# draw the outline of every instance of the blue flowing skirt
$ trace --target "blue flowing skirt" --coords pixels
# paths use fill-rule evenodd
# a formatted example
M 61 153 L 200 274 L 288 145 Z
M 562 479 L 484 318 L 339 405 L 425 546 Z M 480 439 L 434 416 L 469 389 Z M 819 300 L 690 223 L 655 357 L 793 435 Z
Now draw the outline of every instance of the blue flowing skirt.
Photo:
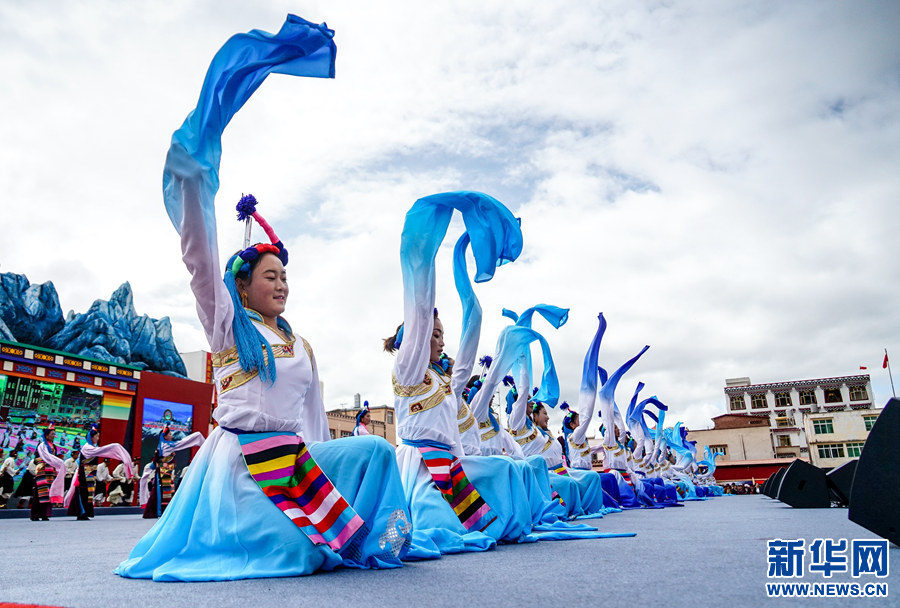
M 211 581 L 304 575 L 341 566 L 356 568 L 392 568 L 401 566 L 403 553 L 409 550 L 410 523 L 393 449 L 384 439 L 373 436 L 355 437 L 308 445 L 309 452 L 337 489 L 366 523 L 351 543 L 338 553 L 324 545 L 315 545 L 262 491 L 247 471 L 236 435 L 217 428 L 210 435 L 193 460 L 185 478 L 162 516 L 114 572 L 124 577 L 152 579 L 156 581 Z

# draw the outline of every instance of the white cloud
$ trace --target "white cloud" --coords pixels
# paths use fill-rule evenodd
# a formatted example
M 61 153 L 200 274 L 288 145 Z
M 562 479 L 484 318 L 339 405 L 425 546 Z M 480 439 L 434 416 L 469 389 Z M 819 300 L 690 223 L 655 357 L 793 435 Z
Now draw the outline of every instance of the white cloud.
M 691 5 L 568 2 L 525 7 L 495 1 L 452 5 L 272 2 L 264 6 L 200 1 L 173 6 L 61 3 L 52 9 L 7 4 L 0 7 L 0 66 L 9 84 L 0 91 L 4 114 L 0 168 L 8 223 L 0 247 L 3 271 L 24 273 L 34 282 L 55 281 L 64 309 L 82 310 L 129 279 L 139 313 L 171 317 L 177 344 L 183 352 L 204 347 L 177 241 L 160 202 L 161 170 L 169 140 L 195 102 L 210 58 L 231 34 L 255 28 L 275 31 L 288 11 L 334 27 L 339 50 L 335 81 L 271 76 L 224 133 L 218 218 L 221 256 L 236 250 L 242 234 L 230 208 L 243 192 L 253 192 L 291 251 L 289 320 L 315 347 L 329 407 L 351 402 L 356 391 L 375 403 L 390 402 L 390 360 L 378 344 L 400 321 L 399 236 L 404 213 L 418 197 L 447 189 L 482 189 L 508 204 L 523 221 L 526 243 L 522 258 L 476 289 L 486 312 L 481 352 L 492 350 L 504 307 L 520 308 L 542 301 L 572 308 L 569 325 L 546 332 L 560 371 L 565 398 L 574 401 L 582 359 L 601 310 L 610 322 L 600 361 L 612 370 L 648 343 L 652 348 L 623 380 L 617 400 L 626 403 L 638 379 L 672 407 L 670 417 L 698 427 L 724 409 L 723 379 L 747 374 L 756 382 L 849 374 L 868 364 L 879 403 L 890 395 L 879 366 L 882 348 L 900 349 L 896 249 L 899 139 L 897 29 L 900 13 L 895 3 L 846 4 L 833 2 Z M 451 346 L 460 321 L 450 271 L 449 249 L 460 229 L 455 222 L 438 260 L 438 302 Z

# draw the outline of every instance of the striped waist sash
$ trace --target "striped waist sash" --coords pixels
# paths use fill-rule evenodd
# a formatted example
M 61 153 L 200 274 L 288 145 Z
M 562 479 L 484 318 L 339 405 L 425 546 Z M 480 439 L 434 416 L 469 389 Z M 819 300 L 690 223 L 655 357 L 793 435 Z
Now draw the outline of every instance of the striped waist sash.
M 629 486 L 634 486 L 629 473 L 627 470 L 625 470 L 608 468 L 603 470 L 604 473 L 611 473 L 616 472 L 620 473 Z
M 38 502 L 43 503 L 50 503 L 50 498 L 49 493 L 50 483 L 47 478 L 45 469 L 48 466 L 41 461 L 36 463 L 36 472 L 34 478 L 35 485 Z
M 565 476 L 570 476 L 567 470 L 562 463 L 554 466 L 548 466 L 549 473 L 550 472 Z
M 347 544 L 360 528 L 364 527 L 364 522 L 334 486 L 310 455 L 303 440 L 295 433 L 283 432 L 267 432 L 263 433 L 237 433 L 238 438 L 245 462 L 251 475 L 269 499 L 316 545 L 324 544 L 337 551 Z
M 460 460 L 447 450 L 437 447 L 417 445 L 428 470 L 445 500 L 450 504 L 459 520 L 467 530 L 483 531 L 497 518 L 475 487 L 466 476 Z

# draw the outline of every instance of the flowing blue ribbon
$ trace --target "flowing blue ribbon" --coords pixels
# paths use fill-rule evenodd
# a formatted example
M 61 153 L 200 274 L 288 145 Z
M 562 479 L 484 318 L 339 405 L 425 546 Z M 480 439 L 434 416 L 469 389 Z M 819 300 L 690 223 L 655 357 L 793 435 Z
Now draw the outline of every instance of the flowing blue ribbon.
M 219 185 L 218 174 L 222 149 L 221 138 L 225 127 L 270 73 L 333 79 L 336 47 L 333 41 L 334 32 L 324 24 L 317 25 L 289 14 L 280 31 L 274 34 L 258 30 L 232 36 L 215 55 L 208 69 L 196 108 L 188 115 L 183 124 L 173 135 L 164 170 L 163 185 L 165 204 L 170 219 L 180 235 L 184 213 L 183 202 L 185 182 L 193 182 L 199 178 L 198 191 L 210 248 L 215 251 L 217 246 L 214 201 Z

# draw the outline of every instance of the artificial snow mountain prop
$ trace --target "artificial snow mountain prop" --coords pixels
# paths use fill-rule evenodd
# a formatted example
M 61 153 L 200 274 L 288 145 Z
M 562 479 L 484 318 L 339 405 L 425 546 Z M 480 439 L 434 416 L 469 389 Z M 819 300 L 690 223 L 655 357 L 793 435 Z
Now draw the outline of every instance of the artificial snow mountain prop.
M 0 339 L 40 346 L 113 363 L 126 364 L 150 371 L 185 377 L 186 369 L 174 343 L 170 321 L 167 316 L 157 320 L 145 315 L 138 315 L 134 307 L 131 286 L 127 281 L 115 291 L 108 301 L 96 300 L 87 312 L 76 314 L 71 312 L 63 319 L 57 293 L 52 282 L 31 286 L 26 276 L 3 272 L 0 276 Z

